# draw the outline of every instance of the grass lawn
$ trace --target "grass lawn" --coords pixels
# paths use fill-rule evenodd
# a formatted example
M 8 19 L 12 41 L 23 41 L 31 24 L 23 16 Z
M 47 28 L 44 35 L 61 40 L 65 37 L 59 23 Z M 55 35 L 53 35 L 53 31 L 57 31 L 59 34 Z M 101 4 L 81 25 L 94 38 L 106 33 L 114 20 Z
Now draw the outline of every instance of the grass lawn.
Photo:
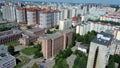
M 32 67 L 33 68 L 40 68 L 39 65 L 38 66 L 35 62 Z
M 20 45 L 20 42 L 17 40 L 10 42 L 5 44 L 5 45 L 10 46 L 11 45 L 12 46 L 16 46 Z
M 21 67 L 30 61 L 30 59 L 24 56 L 20 56 L 18 57 L 17 57 L 21 62 L 17 64 L 14 68 L 23 68 Z
M 36 52 L 38 48 L 32 47 L 27 47 L 29 48 L 22 49 L 21 52 L 27 55 L 32 55 Z

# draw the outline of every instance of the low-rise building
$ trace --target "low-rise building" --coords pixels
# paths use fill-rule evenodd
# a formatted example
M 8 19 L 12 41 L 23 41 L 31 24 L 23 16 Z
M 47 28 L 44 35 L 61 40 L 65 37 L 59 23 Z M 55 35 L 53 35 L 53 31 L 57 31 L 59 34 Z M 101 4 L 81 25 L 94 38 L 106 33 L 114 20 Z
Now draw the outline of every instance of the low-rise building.
M 23 33 L 23 37 L 19 39 L 21 40 L 19 40 L 22 45 L 27 45 L 31 42 L 37 42 L 37 41 L 39 37 L 39 36 L 45 33 L 45 29 L 37 28 L 31 28 L 33 29 L 24 30 Z
M 0 68 L 13 68 L 16 64 L 16 58 L 8 53 L 7 48 L 6 46 L 2 45 L 0 45 Z
M 15 29 L 11 30 L 0 32 L 0 44 L 4 44 L 15 40 L 19 40 L 20 37 L 21 39 L 22 35 L 22 31 L 20 30 L 13 30 Z

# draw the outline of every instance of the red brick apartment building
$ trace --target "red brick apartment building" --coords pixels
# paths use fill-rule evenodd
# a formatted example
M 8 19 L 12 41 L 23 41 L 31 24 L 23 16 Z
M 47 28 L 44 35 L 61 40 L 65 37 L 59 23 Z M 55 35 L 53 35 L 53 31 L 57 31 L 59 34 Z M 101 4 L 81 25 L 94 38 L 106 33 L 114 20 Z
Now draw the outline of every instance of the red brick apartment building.
M 72 30 L 68 29 L 69 30 L 65 30 L 52 34 L 46 34 L 40 37 L 39 39 L 42 40 L 42 50 L 44 58 L 48 59 L 49 58 L 53 57 L 55 55 L 61 50 L 63 50 L 67 48 L 69 44 L 70 45 L 72 41 Z

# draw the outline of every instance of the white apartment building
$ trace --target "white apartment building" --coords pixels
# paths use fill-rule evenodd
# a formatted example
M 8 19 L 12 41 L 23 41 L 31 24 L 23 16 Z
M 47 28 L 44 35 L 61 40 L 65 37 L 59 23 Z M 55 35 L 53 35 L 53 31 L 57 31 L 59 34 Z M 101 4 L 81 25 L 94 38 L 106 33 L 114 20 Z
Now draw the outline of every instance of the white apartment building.
M 16 7 L 15 6 L 9 5 L 4 5 L 6 6 L 2 6 L 1 10 L 3 15 L 3 19 L 9 21 L 16 21 L 16 11 L 15 13 Z
M 17 23 L 23 24 L 24 22 L 24 24 L 27 23 L 26 20 L 26 9 L 24 8 L 18 8 L 17 7 L 16 12 Z
M 102 32 L 98 34 L 97 37 L 94 38 L 90 45 L 89 56 L 88 57 L 87 68 L 106 68 L 106 66 L 108 63 L 109 57 L 111 53 L 113 55 L 115 51 L 115 44 L 111 43 L 113 42 L 113 35 Z
M 15 57 L 9 54 L 7 50 L 7 47 L 3 45 L 0 45 L 0 68 L 12 68 L 16 65 L 16 61 Z
M 39 11 L 39 20 L 40 24 L 39 27 L 42 28 L 50 28 L 59 24 L 59 15 L 60 11 L 58 10 L 54 10 L 44 9 L 41 11 Z
M 68 29 L 72 26 L 72 24 L 70 20 L 61 20 L 59 24 L 59 30 L 63 30 Z
M 76 26 L 76 33 L 81 34 L 79 35 L 84 35 L 88 33 L 88 31 L 92 31 L 93 30 L 97 32 L 99 32 L 109 30 L 114 30 L 114 26 L 113 26 L 109 24 L 103 24 L 100 22 L 87 22 L 89 23 L 80 24 Z
M 59 11 L 61 11 L 60 16 L 60 20 L 69 19 L 70 19 L 78 14 L 75 13 L 77 13 L 77 9 L 73 7 L 67 7 L 69 8 L 64 8 Z
M 88 33 L 89 30 L 90 32 L 90 23 L 82 23 L 76 26 L 76 33 L 82 35 L 84 35 Z
M 28 8 L 27 11 L 27 24 L 30 25 L 34 25 L 38 23 L 37 18 L 37 9 L 35 8 Z
M 100 20 L 109 21 L 120 22 L 120 8 L 118 11 L 110 13 L 100 17 Z

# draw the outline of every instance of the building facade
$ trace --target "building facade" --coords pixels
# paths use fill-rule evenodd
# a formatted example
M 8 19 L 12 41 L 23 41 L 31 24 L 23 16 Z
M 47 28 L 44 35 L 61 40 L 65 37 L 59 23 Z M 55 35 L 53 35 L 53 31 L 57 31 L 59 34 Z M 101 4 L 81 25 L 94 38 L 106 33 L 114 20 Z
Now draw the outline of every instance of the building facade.
M 44 58 L 48 59 L 56 55 L 60 50 L 64 50 L 71 44 L 72 40 L 72 32 L 69 28 L 68 30 L 61 31 L 53 34 L 46 34 L 42 36 L 40 36 L 39 40 L 43 41 L 42 42 L 42 50 Z
M 27 24 L 26 12 L 26 8 L 20 8 L 22 7 L 16 9 L 16 13 L 17 23 L 22 24 Z
M 0 32 L 0 44 L 4 44 L 15 40 L 20 40 L 18 39 L 22 37 L 22 31 L 18 30 L 10 30 L 6 31 Z
M 38 15 L 37 17 L 38 13 L 38 9 L 36 8 L 27 8 L 27 24 L 30 25 L 36 25 L 38 22 Z
M 114 35 L 103 32 L 99 33 L 97 35 L 93 40 L 90 45 L 89 56 L 88 57 L 87 68 L 106 68 L 106 67 L 108 64 L 109 56 L 112 55 L 116 54 L 120 55 L 120 48 L 119 50 L 120 46 L 120 42 L 119 44 L 120 41 L 114 38 Z
M 118 11 L 114 12 L 101 16 L 100 20 L 107 21 L 109 21 L 120 22 L 120 8 Z
M 6 6 L 2 6 L 1 10 L 3 15 L 3 20 L 11 21 L 15 22 L 16 20 L 16 13 L 15 9 L 16 11 L 16 6 L 10 5 L 4 5 Z
M 44 10 L 39 11 L 39 20 L 40 24 L 39 27 L 42 28 L 49 28 L 59 25 L 59 15 L 60 11 L 58 10 L 46 9 L 42 9 Z
M 87 23 L 81 23 L 76 26 L 76 33 L 81 34 L 79 35 L 84 35 L 88 33 L 88 31 L 92 31 L 93 30 L 97 32 L 105 31 L 104 32 L 107 30 L 114 30 L 115 26 L 108 24 L 104 24 L 100 22 L 89 22 Z
M 61 20 L 59 24 L 59 30 L 63 30 L 68 29 L 73 26 L 72 25 L 72 24 L 70 20 Z

